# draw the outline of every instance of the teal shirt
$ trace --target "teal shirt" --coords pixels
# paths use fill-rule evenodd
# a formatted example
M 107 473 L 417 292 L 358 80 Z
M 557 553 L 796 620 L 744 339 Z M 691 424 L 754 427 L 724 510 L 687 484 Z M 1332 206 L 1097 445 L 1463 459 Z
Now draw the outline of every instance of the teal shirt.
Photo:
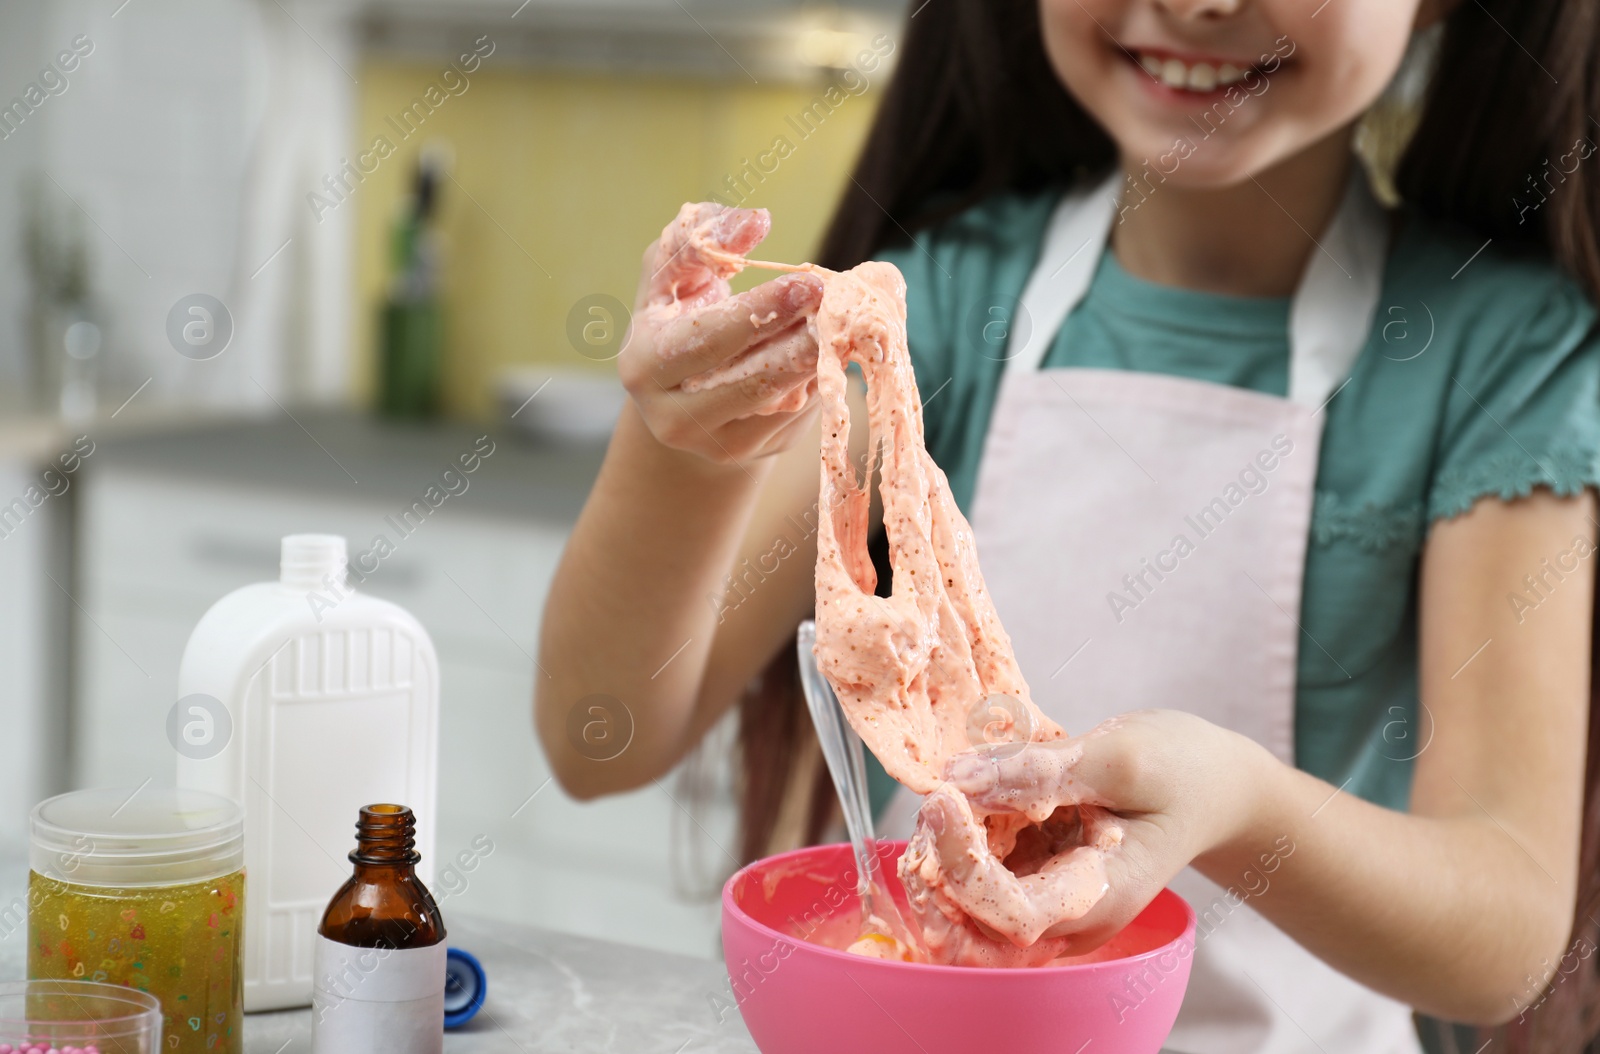
M 1407 212 L 1390 249 L 1376 320 L 1347 384 L 1327 406 L 1302 601 L 1295 730 L 1297 767 L 1364 798 L 1400 810 L 1408 806 L 1414 758 L 1432 733 L 1429 717 L 1418 717 L 1418 573 L 1420 552 L 1431 522 L 1462 513 L 1484 495 L 1508 500 L 1542 485 L 1568 495 L 1600 482 L 1600 342 L 1591 331 L 1597 314 L 1580 289 L 1547 260 L 1505 253 L 1467 233 Z M 880 256 L 900 267 L 907 281 L 909 347 L 923 397 L 928 447 L 968 515 L 982 449 L 1003 369 L 1004 338 L 1057 197 L 1000 195 Z M 1152 284 L 1129 275 L 1107 251 L 1085 297 L 1064 322 L 1044 361 L 1045 367 L 1113 368 L 1174 375 L 1283 396 L 1287 389 L 1289 299 L 1230 297 Z M 1168 702 L 1130 699 L 1128 709 Z M 1041 485 L 1071 485 L 1066 473 Z M 878 774 L 875 800 L 888 788 Z

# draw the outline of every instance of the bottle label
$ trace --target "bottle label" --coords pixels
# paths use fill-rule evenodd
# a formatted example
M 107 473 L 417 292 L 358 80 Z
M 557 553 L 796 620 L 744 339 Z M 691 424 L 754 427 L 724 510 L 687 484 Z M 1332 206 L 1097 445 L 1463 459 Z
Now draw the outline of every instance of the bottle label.
M 378 1054 L 438 1054 L 442 1051 L 445 977 L 447 953 L 443 943 L 420 949 L 364 948 L 339 944 L 320 935 L 316 937 L 313 1006 L 312 1054 Z

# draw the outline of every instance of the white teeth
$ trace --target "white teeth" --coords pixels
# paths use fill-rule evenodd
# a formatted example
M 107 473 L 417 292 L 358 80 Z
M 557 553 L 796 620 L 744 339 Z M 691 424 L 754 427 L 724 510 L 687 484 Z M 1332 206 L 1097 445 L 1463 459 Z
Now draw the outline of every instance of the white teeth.
M 1198 91 L 1212 91 L 1217 85 L 1217 73 L 1213 67 L 1205 63 L 1199 63 L 1190 68 L 1188 74 L 1187 85 L 1190 89 Z
M 1166 86 L 1198 92 L 1208 92 L 1235 84 L 1244 79 L 1249 70 L 1229 63 L 1215 65 L 1201 61 L 1191 66 L 1176 58 L 1162 58 L 1148 54 L 1142 54 L 1136 59 L 1141 67 L 1148 75 L 1159 80 Z

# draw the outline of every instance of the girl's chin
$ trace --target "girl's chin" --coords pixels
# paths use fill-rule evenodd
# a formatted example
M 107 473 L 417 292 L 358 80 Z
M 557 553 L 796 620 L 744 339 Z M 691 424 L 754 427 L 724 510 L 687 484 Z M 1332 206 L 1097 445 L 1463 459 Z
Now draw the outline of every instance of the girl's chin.
M 1119 153 L 1130 184 L 1148 188 L 1171 187 L 1197 191 L 1223 189 L 1243 183 L 1258 175 L 1270 165 L 1257 150 L 1250 149 L 1243 144 L 1201 139 L 1198 134 L 1185 138 L 1178 134 L 1168 138 L 1140 137 L 1137 141 L 1119 143 Z

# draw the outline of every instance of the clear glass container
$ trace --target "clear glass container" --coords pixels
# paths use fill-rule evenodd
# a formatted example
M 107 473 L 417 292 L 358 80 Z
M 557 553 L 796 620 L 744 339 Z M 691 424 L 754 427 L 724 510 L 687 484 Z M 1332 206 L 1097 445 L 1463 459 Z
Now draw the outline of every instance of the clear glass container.
M 189 788 L 87 789 L 49 799 L 35 808 L 31 820 L 28 973 L 32 980 L 104 982 L 156 996 L 164 1016 L 165 1054 L 242 1054 L 242 924 L 244 915 L 243 812 L 231 799 Z
M 38 1049 L 55 1052 L 76 1048 L 88 1054 L 160 1054 L 163 1016 L 158 999 L 152 995 L 109 984 L 77 981 L 25 981 L 0 984 L 0 1051 Z

